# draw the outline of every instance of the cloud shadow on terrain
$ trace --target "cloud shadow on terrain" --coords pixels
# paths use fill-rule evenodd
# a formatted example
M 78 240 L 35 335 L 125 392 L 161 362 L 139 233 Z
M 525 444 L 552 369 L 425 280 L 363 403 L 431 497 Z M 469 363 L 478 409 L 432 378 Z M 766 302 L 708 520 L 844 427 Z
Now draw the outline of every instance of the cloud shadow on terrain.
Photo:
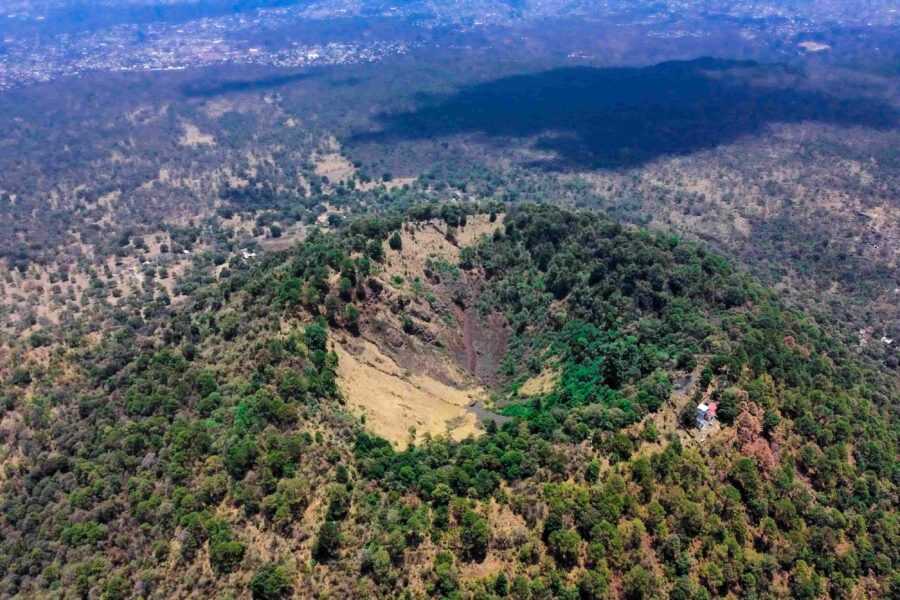
M 488 143 L 499 145 L 524 138 L 535 139 L 532 149 L 551 152 L 557 158 L 537 164 L 552 169 L 634 167 L 664 155 L 684 155 L 712 148 L 761 131 L 770 123 L 812 121 L 844 126 L 864 126 L 882 129 L 896 126 L 897 112 L 888 104 L 865 98 L 844 98 L 810 89 L 802 76 L 778 66 L 706 58 L 691 61 L 669 62 L 642 68 L 561 68 L 539 73 L 512 76 L 464 88 L 451 96 L 427 99 L 414 111 L 378 116 L 379 131 L 358 134 L 350 140 L 357 143 L 394 143 L 406 140 L 436 139 L 457 134 L 475 134 Z
M 310 79 L 318 76 L 318 72 L 305 71 L 298 73 L 254 79 L 204 81 L 184 85 L 180 90 L 183 96 L 199 98 L 209 98 L 230 93 L 252 91 L 257 91 L 271 89 Z

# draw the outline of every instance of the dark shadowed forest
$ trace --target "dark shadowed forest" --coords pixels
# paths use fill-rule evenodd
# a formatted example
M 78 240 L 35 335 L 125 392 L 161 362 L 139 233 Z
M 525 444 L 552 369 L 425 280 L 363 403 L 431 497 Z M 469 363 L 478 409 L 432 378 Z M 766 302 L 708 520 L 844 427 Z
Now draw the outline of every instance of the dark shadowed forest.
M 881 99 L 837 95 L 807 88 L 803 75 L 781 67 L 753 63 L 702 59 L 693 61 L 665 63 L 645 68 L 567 68 L 499 79 L 469 87 L 439 101 L 427 100 L 415 111 L 381 116 L 379 122 L 384 131 L 359 139 L 385 143 L 406 138 L 431 140 L 458 134 L 477 134 L 497 143 L 520 144 L 533 139 L 532 148 L 553 153 L 545 166 L 574 169 L 633 168 L 662 156 L 686 155 L 761 133 L 772 123 L 819 123 L 886 130 L 896 126 L 897 112 L 891 104 Z

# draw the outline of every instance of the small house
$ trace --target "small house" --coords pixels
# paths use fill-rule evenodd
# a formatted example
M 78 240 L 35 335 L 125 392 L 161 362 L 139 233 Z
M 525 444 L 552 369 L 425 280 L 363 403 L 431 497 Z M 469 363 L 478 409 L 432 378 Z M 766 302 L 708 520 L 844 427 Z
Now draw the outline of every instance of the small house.
M 716 418 L 717 404 L 713 402 L 707 403 L 701 403 L 697 405 L 696 423 L 697 429 L 703 429 L 708 424 Z

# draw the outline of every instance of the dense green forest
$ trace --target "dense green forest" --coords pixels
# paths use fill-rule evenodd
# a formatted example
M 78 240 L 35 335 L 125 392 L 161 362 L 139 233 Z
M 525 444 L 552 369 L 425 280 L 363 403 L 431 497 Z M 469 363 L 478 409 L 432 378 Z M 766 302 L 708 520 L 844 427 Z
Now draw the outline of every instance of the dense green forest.
M 4 466 L 0 475 L 0 596 L 27 598 L 233 597 L 430 598 L 751 598 L 888 597 L 900 594 L 896 408 L 900 395 L 894 371 L 864 360 L 847 344 L 723 258 L 691 242 L 623 225 L 595 212 L 574 212 L 545 205 L 424 204 L 387 216 L 352 219 L 325 233 L 316 228 L 290 249 L 217 265 L 211 259 L 177 303 L 125 304 L 110 317 L 116 325 L 100 335 L 84 320 L 59 333 L 19 340 L 7 353 L 0 391 Z M 365 333 L 371 313 L 384 304 L 405 319 L 403 302 L 389 302 L 384 266 L 399 256 L 403 224 L 440 220 L 451 238 L 479 210 L 505 213 L 502 228 L 459 251 L 458 264 L 430 265 L 414 278 L 421 290 L 443 290 L 467 280 L 483 292 L 453 300 L 502 317 L 511 335 L 492 393 L 497 418 L 486 418 L 480 434 L 458 442 L 436 435 L 398 450 L 351 414 L 337 384 L 334 336 Z M 688 428 L 700 398 L 718 401 L 721 432 L 702 443 L 675 433 L 661 436 L 652 417 L 673 410 Z M 554 388 L 536 395 L 522 394 L 523 382 L 549 369 L 559 374 Z M 695 371 L 700 378 L 685 402 L 672 405 L 677 380 Z M 260 201 L 235 193 L 234 203 Z

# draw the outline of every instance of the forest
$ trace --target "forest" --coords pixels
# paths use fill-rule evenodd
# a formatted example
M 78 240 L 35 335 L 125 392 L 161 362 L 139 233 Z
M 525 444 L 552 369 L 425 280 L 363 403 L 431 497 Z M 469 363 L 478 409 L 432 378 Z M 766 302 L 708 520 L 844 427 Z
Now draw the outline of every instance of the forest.
M 310 41 L 341 44 L 360 35 L 409 42 L 404 51 L 369 62 L 305 68 L 225 64 L 167 71 L 96 72 L 0 91 L 0 598 L 208 598 L 270 600 L 282 598 L 494 600 L 900 598 L 900 524 L 898 518 L 900 207 L 896 34 L 837 26 L 815 38 L 834 51 L 802 52 L 791 34 L 756 52 L 745 27 L 789 27 L 777 17 L 733 22 L 724 36 L 651 37 L 655 24 L 536 22 L 497 29 L 460 17 L 466 34 L 433 21 L 441 2 L 384 2 L 378 10 L 404 12 L 400 20 L 329 18 L 259 33 L 262 47 L 293 43 L 300 28 Z M 217 1 L 125 7 L 99 16 L 99 24 L 173 22 L 268 7 L 304 7 L 298 0 Z M 79 15 L 80 2 L 63 2 L 64 11 L 33 28 L 49 30 Z M 715 422 L 697 424 L 699 406 L 715 406 Z M 681 36 L 681 17 L 661 29 Z
M 381 217 L 354 218 L 331 232 L 316 228 L 291 248 L 254 259 L 233 258 L 217 272 L 211 262 L 180 302 L 119 309 L 104 333 L 82 320 L 58 339 L 33 335 L 10 349 L 0 390 L 3 414 L 1 595 L 12 597 L 170 597 L 191 594 L 226 597 L 533 598 L 889 597 L 900 593 L 897 515 L 897 379 L 721 256 L 672 235 L 625 226 L 599 213 L 536 205 L 422 204 Z M 484 286 L 479 298 L 458 297 L 482 314 L 500 314 L 510 332 L 507 355 L 498 370 L 491 409 L 508 418 L 481 422 L 479 433 L 459 441 L 432 434 L 401 449 L 374 434 L 351 412 L 338 384 L 335 337 L 366 335 L 377 309 L 403 314 L 410 306 L 383 273 L 399 256 L 410 225 L 441 223 L 449 239 L 464 231 L 478 211 L 504 214 L 502 227 L 459 250 L 459 263 L 425 269 L 415 277 L 423 294 L 453 278 Z M 702 443 L 674 432 L 660 434 L 653 416 L 672 410 L 688 424 L 700 398 L 717 400 L 722 433 Z M 670 404 L 676 380 L 696 370 L 700 381 L 681 407 Z M 559 373 L 555 387 L 526 395 L 523 382 L 548 367 Z
M 619 221 L 683 236 L 720 252 L 830 328 L 849 322 L 861 332 L 860 350 L 896 367 L 897 353 L 863 340 L 893 336 L 898 320 L 896 296 L 897 184 L 897 118 L 890 77 L 818 64 L 784 64 L 708 58 L 661 62 L 639 67 L 603 67 L 540 62 L 505 49 L 495 57 L 483 50 L 416 53 L 372 67 L 297 69 L 218 67 L 180 72 L 101 74 L 9 91 L 0 96 L 0 132 L 6 148 L 0 152 L 0 260 L 7 269 L 0 284 L 0 316 L 6 336 L 29 335 L 32 325 L 49 326 L 43 305 L 53 313 L 80 314 L 84 295 L 92 307 L 103 296 L 125 295 L 139 285 L 132 269 L 174 282 L 193 262 L 184 253 L 206 248 L 227 259 L 242 248 L 288 244 L 321 217 L 335 225 L 350 218 L 430 202 L 474 201 L 533 202 L 603 210 Z

